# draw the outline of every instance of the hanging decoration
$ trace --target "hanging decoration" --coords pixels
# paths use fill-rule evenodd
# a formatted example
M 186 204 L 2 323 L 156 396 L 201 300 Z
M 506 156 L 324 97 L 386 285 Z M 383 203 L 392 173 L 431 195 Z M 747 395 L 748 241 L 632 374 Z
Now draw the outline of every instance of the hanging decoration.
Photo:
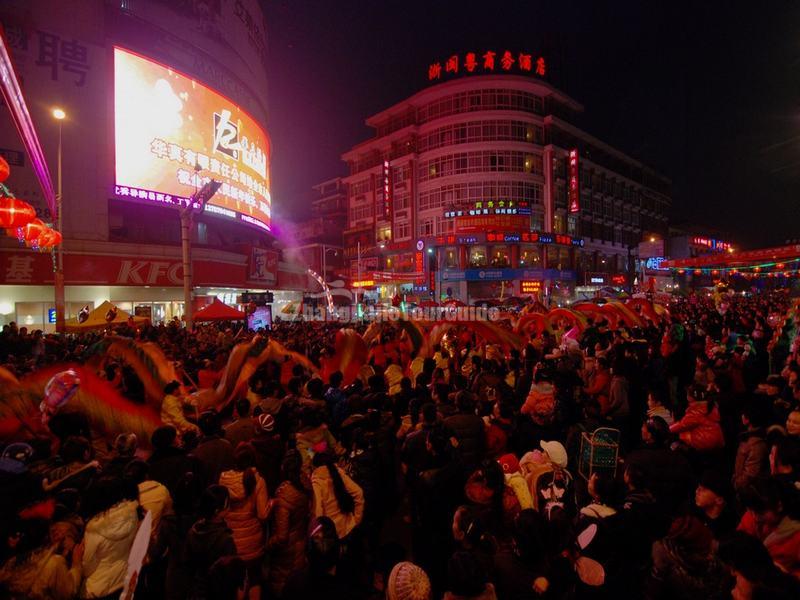
M 20 199 L 7 195 L 0 196 L 0 227 L 7 229 L 11 229 L 23 226 L 30 222 L 36 218 L 36 211 L 30 204 Z

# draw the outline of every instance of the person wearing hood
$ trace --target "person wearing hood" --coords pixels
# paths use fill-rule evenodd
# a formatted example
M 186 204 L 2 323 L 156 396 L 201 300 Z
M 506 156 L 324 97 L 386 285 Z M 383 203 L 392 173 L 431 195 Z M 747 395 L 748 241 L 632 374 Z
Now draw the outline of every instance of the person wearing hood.
M 291 573 L 302 568 L 305 561 L 305 546 L 309 517 L 310 493 L 301 480 L 302 459 L 296 450 L 291 450 L 286 453 L 281 465 L 282 482 L 277 488 L 274 502 L 272 530 L 266 549 L 270 554 L 269 589 L 274 597 L 281 597 L 285 585 Z
M 707 392 L 699 386 L 693 385 L 687 389 L 688 408 L 681 419 L 670 426 L 670 432 L 678 434 L 681 441 L 690 448 L 698 452 L 707 452 L 722 449 L 724 445 L 724 438 L 720 423 L 720 414 L 714 400 L 708 397 Z
M 248 571 L 249 597 L 255 600 L 261 596 L 261 565 L 265 547 L 264 530 L 263 523 L 267 520 L 271 506 L 269 501 L 265 482 L 255 468 L 255 451 L 251 445 L 241 442 L 236 449 L 234 457 L 234 469 L 221 473 L 219 484 L 228 489 L 230 504 L 224 518 L 227 526 L 231 529 L 238 556 L 244 561 Z
M 745 429 L 739 436 L 740 440 L 736 455 L 732 482 L 736 492 L 740 492 L 754 480 L 768 474 L 768 462 L 769 450 L 765 437 L 765 427 L 768 423 L 769 416 L 763 407 L 763 402 L 753 400 L 744 407 L 741 419 Z
M 504 455 L 497 459 L 503 471 L 505 481 L 506 485 L 512 490 L 519 504 L 520 510 L 533 508 L 533 502 L 530 490 L 527 482 L 522 474 L 520 464 L 515 455 L 510 453 Z
M 93 515 L 87 523 L 84 538 L 84 553 L 82 563 L 83 582 L 80 593 L 81 598 L 102 598 L 122 590 L 127 569 L 128 556 L 139 526 L 139 504 L 135 499 L 129 498 L 122 480 L 113 478 L 97 480 L 89 490 L 85 505 L 89 514 Z
M 742 503 L 746 509 L 737 529 L 754 536 L 763 542 L 776 564 L 784 571 L 800 578 L 800 515 L 791 514 L 792 496 L 797 492 L 786 484 L 771 478 L 756 480 L 741 493 Z
M 222 558 L 236 556 L 237 552 L 232 533 L 227 526 L 222 513 L 227 509 L 229 501 L 228 488 L 218 485 L 211 485 L 200 497 L 200 518 L 190 529 L 186 539 L 187 563 L 193 567 L 192 584 L 188 597 L 194 600 L 210 600 L 208 575 L 212 565 Z

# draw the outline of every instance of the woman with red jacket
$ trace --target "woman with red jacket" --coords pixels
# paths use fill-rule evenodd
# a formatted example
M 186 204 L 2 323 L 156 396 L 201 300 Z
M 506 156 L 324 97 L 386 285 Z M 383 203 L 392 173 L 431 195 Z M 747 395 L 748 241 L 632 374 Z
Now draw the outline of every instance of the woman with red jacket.
M 699 452 L 706 452 L 720 449 L 724 447 L 724 438 L 720 423 L 720 415 L 715 402 L 701 386 L 693 385 L 687 388 L 688 409 L 681 419 L 670 426 L 670 432 L 678 434 L 681 441 L 691 448 Z

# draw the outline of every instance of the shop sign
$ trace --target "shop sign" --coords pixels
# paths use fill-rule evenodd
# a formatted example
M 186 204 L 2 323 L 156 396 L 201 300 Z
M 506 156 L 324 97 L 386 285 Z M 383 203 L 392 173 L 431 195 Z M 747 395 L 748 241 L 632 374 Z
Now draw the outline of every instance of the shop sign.
M 375 285 L 375 281 L 373 280 L 361 280 L 359 281 L 353 281 L 351 285 L 351 287 L 355 288 L 374 287 Z
M 444 218 L 453 218 L 466 216 L 511 215 L 531 215 L 530 203 L 526 201 L 499 200 L 495 201 L 489 201 L 477 201 L 469 208 L 447 211 L 443 213 Z
M 70 285 L 125 285 L 180 286 L 183 282 L 182 261 L 167 258 L 149 259 L 137 257 L 102 255 L 64 254 L 65 284 Z M 51 285 L 54 280 L 52 257 L 49 253 L 37 253 L 30 251 L 0 252 L 0 284 L 13 285 Z M 196 258 L 193 262 L 193 283 L 198 286 L 209 285 L 243 285 L 246 277 L 244 264 L 240 264 Z
M 532 280 L 555 280 L 572 281 L 576 279 L 575 271 L 566 271 L 555 269 L 469 269 L 465 270 L 441 270 L 441 281 L 491 281 Z
M 537 294 L 541 292 L 542 286 L 542 282 L 538 280 L 521 280 L 520 283 L 520 287 L 521 293 L 528 294 Z
M 493 216 L 470 216 L 456 217 L 455 222 L 455 230 L 459 233 L 469 233 L 475 231 L 489 230 L 506 231 L 518 231 L 530 228 L 530 218 L 526 216 L 514 215 L 495 215 Z
M 612 275 L 611 278 L 611 283 L 618 286 L 625 285 L 627 281 L 626 275 Z
M 569 213 L 576 213 L 580 211 L 579 168 L 578 149 L 572 149 L 569 151 L 568 162 L 568 191 Z
M 646 259 L 645 264 L 645 269 L 649 270 L 662 271 L 669 271 L 669 269 L 661 266 L 661 263 L 667 259 L 662 256 L 657 257 L 650 257 Z
M 427 75 L 428 81 L 437 81 L 447 77 L 496 73 L 508 73 L 528 75 L 545 76 L 547 68 L 545 58 L 540 55 L 522 52 L 487 50 L 483 52 L 467 52 L 463 54 L 454 54 L 443 60 L 430 63 L 427 69 Z
M 731 243 L 712 238 L 700 237 L 693 237 L 691 241 L 693 245 L 702 246 L 715 251 L 728 251 L 731 247 Z

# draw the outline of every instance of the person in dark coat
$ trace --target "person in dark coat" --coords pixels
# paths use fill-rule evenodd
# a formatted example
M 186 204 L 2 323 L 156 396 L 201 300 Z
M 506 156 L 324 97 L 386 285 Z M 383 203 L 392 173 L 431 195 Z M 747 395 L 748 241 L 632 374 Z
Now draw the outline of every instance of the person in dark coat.
M 625 460 L 626 464 L 635 465 L 642 469 L 646 486 L 655 497 L 659 507 L 669 515 L 674 515 L 682 504 L 689 500 L 694 486 L 694 482 L 690 464 L 684 455 L 669 449 L 669 428 L 664 420 L 658 416 L 649 419 L 641 426 L 642 444 L 639 449 L 632 451 Z
M 166 578 L 163 597 L 169 600 L 184 600 L 187 596 L 187 592 L 191 587 L 193 567 L 189 562 L 187 546 L 187 537 L 198 516 L 198 500 L 201 495 L 201 489 L 198 477 L 188 472 L 177 481 L 173 494 L 173 510 L 162 517 L 156 538 L 152 540 L 149 551 L 152 561 L 166 560 Z
M 465 468 L 472 469 L 478 464 L 483 456 L 485 443 L 485 425 L 482 419 L 475 414 L 471 396 L 463 391 L 457 395 L 456 400 L 457 413 L 444 419 L 443 423 L 446 428 L 452 431 L 454 436 L 458 442 L 459 451 Z
M 148 460 L 150 478 L 164 485 L 169 490 L 170 494 L 174 494 L 179 482 L 186 472 L 197 473 L 197 461 L 183 449 L 176 446 L 177 431 L 174 427 L 167 425 L 156 428 L 151 437 L 152 453 Z
M 224 471 L 232 469 L 234 464 L 234 450 L 229 441 L 223 438 L 218 414 L 214 410 L 204 412 L 199 418 L 198 423 L 202 436 L 197 446 L 192 453 L 198 462 L 198 470 L 202 481 L 207 486 L 218 483 L 220 474 Z
M 273 415 L 262 413 L 255 418 L 257 432 L 250 442 L 255 451 L 256 457 L 256 468 L 265 481 L 269 492 L 273 493 L 280 482 L 280 466 L 283 459 L 285 445 L 277 429 L 277 423 Z
M 190 529 L 186 538 L 186 555 L 188 564 L 193 568 L 191 589 L 189 595 L 192 600 L 211 599 L 209 588 L 209 570 L 218 560 L 225 557 L 235 557 L 237 553 L 232 534 L 221 513 L 227 509 L 229 499 L 227 487 L 212 484 L 203 494 L 200 500 L 200 518 Z
M 692 516 L 684 516 L 674 521 L 667 536 L 652 545 L 652 571 L 645 590 L 645 598 L 649 600 L 667 599 L 680 597 L 689 600 L 712 600 L 721 599 L 729 595 L 724 569 L 715 557 L 712 533 L 700 520 Z
M 250 442 L 256 431 L 256 425 L 254 419 L 250 416 L 251 406 L 250 401 L 245 398 L 241 398 L 236 404 L 237 419 L 225 427 L 224 432 L 225 439 L 228 440 L 233 448 L 237 447 L 239 443 L 245 442 Z
M 745 430 L 739 434 L 739 442 L 735 460 L 734 471 L 732 482 L 734 488 L 738 493 L 755 480 L 770 473 L 768 464 L 769 448 L 766 441 L 766 433 L 765 428 L 769 420 L 768 408 L 761 400 L 754 400 L 745 405 L 741 417 Z

